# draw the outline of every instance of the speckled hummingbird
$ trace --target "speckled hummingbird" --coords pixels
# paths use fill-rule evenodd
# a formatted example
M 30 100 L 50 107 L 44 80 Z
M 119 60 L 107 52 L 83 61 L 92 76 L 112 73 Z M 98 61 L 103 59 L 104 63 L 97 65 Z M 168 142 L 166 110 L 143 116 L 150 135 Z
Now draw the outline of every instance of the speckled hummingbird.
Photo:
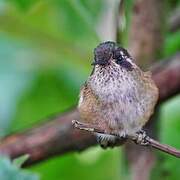
M 108 134 L 116 134 L 120 137 L 124 138 L 128 135 L 133 135 L 137 132 L 140 131 L 149 119 L 153 112 L 158 99 L 158 90 L 154 82 L 151 77 L 151 72 L 143 72 L 135 63 L 129 53 L 125 49 L 121 47 L 115 42 L 108 41 L 98 45 L 94 51 L 94 56 L 93 69 L 91 74 L 88 79 L 81 88 L 78 108 L 79 110 L 81 122 L 98 126 L 102 128 Z M 102 147 L 112 146 L 116 140 L 116 136 L 107 135 L 96 133 L 98 141 Z

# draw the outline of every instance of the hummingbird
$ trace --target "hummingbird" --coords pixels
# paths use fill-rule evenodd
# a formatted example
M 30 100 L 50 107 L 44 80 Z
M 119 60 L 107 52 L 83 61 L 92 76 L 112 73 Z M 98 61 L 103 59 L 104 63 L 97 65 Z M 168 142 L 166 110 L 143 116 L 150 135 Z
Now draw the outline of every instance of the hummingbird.
M 136 132 L 141 131 L 144 125 L 146 124 L 153 112 L 158 99 L 158 89 L 152 79 L 150 72 L 143 72 L 135 63 L 128 51 L 114 42 L 108 41 L 99 44 L 94 50 L 94 60 L 92 63 L 93 69 L 87 80 L 83 85 L 80 91 L 78 107 L 81 122 L 97 126 L 104 130 L 107 134 L 96 133 L 98 143 L 104 148 L 113 146 L 117 141 L 116 137 L 108 134 L 116 134 L 123 139 L 126 139 L 126 136 L 134 135 Z

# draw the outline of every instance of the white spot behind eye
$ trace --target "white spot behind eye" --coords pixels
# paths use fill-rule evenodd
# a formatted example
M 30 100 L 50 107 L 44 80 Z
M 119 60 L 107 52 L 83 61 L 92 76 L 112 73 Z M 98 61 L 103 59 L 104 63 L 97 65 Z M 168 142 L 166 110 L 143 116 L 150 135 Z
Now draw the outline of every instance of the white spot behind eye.
M 124 55 L 124 54 L 121 50 L 120 53 L 123 57 Z

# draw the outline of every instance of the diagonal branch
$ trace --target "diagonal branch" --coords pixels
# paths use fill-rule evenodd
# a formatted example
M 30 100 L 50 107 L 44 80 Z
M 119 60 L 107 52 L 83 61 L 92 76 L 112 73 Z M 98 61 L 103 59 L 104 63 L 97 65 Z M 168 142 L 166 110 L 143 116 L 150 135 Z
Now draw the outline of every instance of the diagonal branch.
M 70 152 L 77 151 L 81 151 L 87 148 L 96 144 L 96 138 L 91 134 L 74 129 L 71 122 L 74 119 L 79 119 L 78 111 L 75 109 L 68 112 L 59 115 L 51 119 L 50 121 L 33 128 L 20 133 L 10 135 L 6 137 L 0 141 L 0 153 L 10 156 L 13 159 L 24 154 L 29 154 L 30 156 L 29 160 L 25 163 L 28 165 L 44 160 L 56 155 L 61 155 Z M 158 86 L 160 93 L 160 97 L 159 101 L 160 103 L 175 95 L 177 95 L 180 91 L 180 53 L 177 53 L 176 55 L 170 58 L 168 62 L 154 66 L 152 70 L 153 74 L 153 78 Z
M 150 146 L 154 148 L 169 154 L 174 156 L 180 158 L 180 150 L 175 149 L 175 148 L 165 144 L 161 144 L 161 143 L 151 138 L 148 135 L 147 136 L 145 131 L 141 131 L 143 132 L 138 132 L 134 135 L 124 137 L 130 140 L 135 142 L 137 144 L 143 146 Z M 107 134 L 104 130 L 99 127 L 95 125 L 87 124 L 79 122 L 80 121 L 73 120 L 72 123 L 73 126 L 78 129 L 86 131 L 93 133 L 99 133 L 108 135 L 112 135 L 119 138 L 123 138 L 121 137 L 120 137 L 116 134 L 110 133 L 112 134 Z

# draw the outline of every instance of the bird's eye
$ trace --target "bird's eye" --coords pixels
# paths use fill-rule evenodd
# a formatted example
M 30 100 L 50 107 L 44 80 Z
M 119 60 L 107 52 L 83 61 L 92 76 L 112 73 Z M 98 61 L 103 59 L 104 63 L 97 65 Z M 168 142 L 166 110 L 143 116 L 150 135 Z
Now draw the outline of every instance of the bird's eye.
M 117 48 L 113 53 L 113 59 L 117 59 L 121 57 L 122 55 L 121 56 L 121 52 L 120 48 Z
M 128 70 L 128 71 L 132 71 L 133 69 L 133 67 L 131 63 L 124 59 L 120 60 L 117 60 L 116 63 L 118 64 L 122 67 Z

